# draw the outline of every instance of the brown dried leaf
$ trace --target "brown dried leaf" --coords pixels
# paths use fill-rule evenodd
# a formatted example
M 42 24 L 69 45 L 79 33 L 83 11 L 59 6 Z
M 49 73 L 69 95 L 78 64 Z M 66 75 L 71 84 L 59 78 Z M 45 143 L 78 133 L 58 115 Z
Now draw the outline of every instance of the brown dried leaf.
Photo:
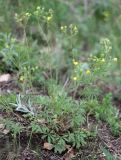
M 49 143 L 45 142 L 44 145 L 44 147 L 43 148 L 48 150 L 52 150 L 53 149 L 53 145 Z
M 73 148 L 70 148 L 66 154 L 65 154 L 63 159 L 66 160 L 70 160 L 75 157 Z
M 38 119 L 37 122 L 41 124 L 45 124 L 46 123 L 45 119 Z
M 3 130 L 5 126 L 3 125 L 5 124 L 0 124 L 0 129 Z
M 8 82 L 9 81 L 11 77 L 10 74 L 4 74 L 0 75 L 0 83 L 3 82 Z
M 71 145 L 67 145 L 65 146 L 68 151 L 71 147 Z
M 4 129 L 2 133 L 6 135 L 11 131 L 8 129 Z

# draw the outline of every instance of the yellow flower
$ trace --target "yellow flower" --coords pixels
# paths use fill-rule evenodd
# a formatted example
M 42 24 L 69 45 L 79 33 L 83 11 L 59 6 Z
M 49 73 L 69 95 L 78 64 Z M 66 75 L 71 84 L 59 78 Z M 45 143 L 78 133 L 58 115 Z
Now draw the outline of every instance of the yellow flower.
M 26 18 L 27 17 L 30 17 L 31 15 L 31 14 L 27 12 L 28 13 L 25 13 Z
M 36 66 L 35 69 L 38 69 L 40 67 Z
M 73 77 L 73 80 L 76 81 L 77 79 L 77 77 Z
M 7 48 L 9 48 L 9 45 L 7 44 L 4 46 Z
M 50 21 L 52 18 L 52 16 L 48 16 L 47 19 L 47 21 Z
M 91 72 L 88 68 L 88 70 L 86 70 L 86 74 L 88 75 L 92 73 Z
M 106 18 L 110 16 L 110 13 L 108 11 L 104 11 L 103 14 L 105 18 L 106 16 Z
M 20 76 L 20 79 L 19 79 L 22 83 L 24 80 L 24 76 Z
M 67 26 L 61 26 L 60 28 L 63 33 L 66 33 L 67 29 Z
M 118 59 L 116 57 L 112 59 L 114 60 L 113 61 L 117 62 Z
M 73 59 L 73 64 L 76 65 L 78 65 L 78 62 L 74 60 Z
M 41 9 L 40 6 L 37 6 L 37 10 L 40 10 Z
M 105 62 L 105 61 L 104 57 L 101 61 L 101 62 Z
M 78 65 L 78 62 L 76 61 L 73 62 L 74 65 Z
M 61 26 L 61 30 L 65 29 L 64 28 L 64 26 Z

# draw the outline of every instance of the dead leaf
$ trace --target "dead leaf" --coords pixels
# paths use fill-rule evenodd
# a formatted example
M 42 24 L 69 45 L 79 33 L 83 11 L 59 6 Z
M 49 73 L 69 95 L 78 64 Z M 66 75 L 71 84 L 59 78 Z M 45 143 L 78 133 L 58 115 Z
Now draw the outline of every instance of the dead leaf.
M 11 131 L 8 129 L 4 129 L 2 133 L 6 135 Z
M 66 146 L 65 146 L 68 151 L 71 147 L 71 145 L 67 145 L 66 143 Z
M 63 158 L 65 160 L 70 160 L 75 157 L 73 148 L 70 148 L 67 153 L 66 152 Z
M 53 145 L 49 143 L 45 142 L 44 145 L 44 147 L 43 148 L 48 150 L 52 150 L 53 149 Z
M 38 119 L 37 122 L 41 124 L 45 124 L 46 123 L 45 119 Z
M 7 82 L 11 79 L 11 75 L 9 74 L 4 74 L 0 75 L 0 83 L 3 82 Z
M 3 125 L 5 124 L 0 124 L 0 129 L 3 130 L 5 126 Z

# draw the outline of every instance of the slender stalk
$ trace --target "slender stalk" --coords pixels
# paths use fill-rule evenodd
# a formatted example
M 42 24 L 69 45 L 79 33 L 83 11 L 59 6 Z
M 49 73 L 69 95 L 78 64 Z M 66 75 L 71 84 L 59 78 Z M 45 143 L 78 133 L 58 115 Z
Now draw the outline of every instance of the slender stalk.
M 30 146 L 32 135 L 33 132 L 31 130 L 29 141 L 27 147 L 28 149 Z

